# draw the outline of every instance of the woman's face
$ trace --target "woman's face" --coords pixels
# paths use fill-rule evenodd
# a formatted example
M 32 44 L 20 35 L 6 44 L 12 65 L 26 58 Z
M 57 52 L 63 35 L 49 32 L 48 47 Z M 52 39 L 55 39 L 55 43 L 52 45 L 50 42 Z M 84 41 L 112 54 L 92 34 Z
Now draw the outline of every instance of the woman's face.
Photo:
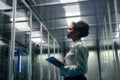
M 72 23 L 67 31 L 67 37 L 70 38 L 74 38 L 76 34 L 76 31 L 74 29 L 74 25 L 73 27 Z

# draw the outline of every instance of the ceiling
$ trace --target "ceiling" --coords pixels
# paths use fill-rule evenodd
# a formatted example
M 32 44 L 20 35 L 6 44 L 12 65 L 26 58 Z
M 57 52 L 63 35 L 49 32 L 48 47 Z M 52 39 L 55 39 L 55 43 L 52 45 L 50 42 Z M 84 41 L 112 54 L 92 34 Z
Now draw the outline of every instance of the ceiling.
M 48 0 L 50 1 L 46 0 L 44 0 L 38 1 L 40 0 L 35 0 L 32 2 L 28 2 L 28 4 L 34 4 L 34 6 L 32 8 L 36 14 L 40 17 L 46 26 L 49 30 L 55 37 L 65 49 L 68 49 L 71 43 L 71 39 L 68 39 L 66 36 L 66 32 L 69 27 L 70 23 L 74 21 L 75 22 L 80 21 L 78 20 L 83 20 L 89 24 L 90 25 L 89 36 L 85 37 L 83 40 L 86 44 L 87 47 L 91 48 L 91 49 L 96 47 L 97 44 L 96 40 L 97 42 L 96 36 L 98 36 L 97 30 L 99 26 L 100 20 L 99 20 L 102 15 L 103 14 L 98 11 L 99 5 L 96 4 L 98 4 L 98 0 Z
M 17 12 L 16 17 L 23 17 L 23 20 L 21 21 L 26 21 L 28 20 L 27 16 L 28 18 L 29 11 L 27 7 L 22 3 L 25 1 L 30 8 L 44 24 L 55 38 L 57 39 L 60 44 L 64 49 L 68 49 L 72 41 L 66 37 L 66 32 L 69 27 L 70 23 L 74 21 L 75 22 L 80 21 L 78 20 L 83 20 L 89 24 L 90 26 L 89 35 L 86 37 L 82 39 L 86 46 L 91 49 L 95 49 L 97 46 L 99 39 L 100 32 L 103 15 L 105 12 L 105 7 L 104 0 L 17 0 L 18 1 Z M 12 4 L 11 0 L 7 1 L 5 0 L 1 0 L 0 3 L 6 3 L 2 5 L 0 5 L 0 10 L 2 11 L 3 9 L 5 15 L 10 16 L 8 17 L 12 18 L 11 12 L 12 8 L 11 9 Z M 4 22 L 6 22 L 9 20 L 5 19 Z M 39 24 L 34 24 L 37 25 L 38 25 L 39 28 Z M 36 26 L 36 30 L 38 29 Z

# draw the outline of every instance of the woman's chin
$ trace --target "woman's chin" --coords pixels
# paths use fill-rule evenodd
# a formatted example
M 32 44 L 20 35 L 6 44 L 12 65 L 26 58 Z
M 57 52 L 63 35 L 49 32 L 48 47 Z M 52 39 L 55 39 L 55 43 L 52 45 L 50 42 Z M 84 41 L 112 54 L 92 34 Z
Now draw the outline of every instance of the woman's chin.
M 68 35 L 67 38 L 70 38 Z

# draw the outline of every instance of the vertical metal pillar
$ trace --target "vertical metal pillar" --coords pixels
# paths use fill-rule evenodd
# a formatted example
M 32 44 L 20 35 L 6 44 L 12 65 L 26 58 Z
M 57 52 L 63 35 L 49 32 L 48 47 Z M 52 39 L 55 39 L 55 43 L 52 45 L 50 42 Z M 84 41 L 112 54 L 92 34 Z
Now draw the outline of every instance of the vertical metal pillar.
M 119 42 L 120 40 L 120 29 L 119 22 L 118 9 L 117 5 L 118 6 L 117 4 L 117 0 L 114 0 L 115 12 L 116 25 L 118 29 L 119 33 L 118 31 L 119 35 Z M 116 41 L 114 44 L 115 50 L 115 54 L 117 66 L 118 71 L 117 69 L 118 73 L 119 75 L 120 73 L 120 64 L 119 59 L 118 55 L 119 57 L 118 52 L 118 50 L 119 46 L 118 48 Z M 118 76 L 118 80 L 120 80 L 120 76 Z
M 120 80 L 120 75 L 119 77 L 120 72 L 120 68 L 119 59 L 118 50 L 118 46 L 116 42 L 114 42 L 115 54 L 116 61 L 117 67 L 116 65 L 117 71 L 116 69 L 117 73 L 116 73 L 118 77 L 118 80 Z
M 58 80 L 61 80 L 60 71 L 60 69 L 56 69 L 58 70 Z M 60 51 L 58 46 L 58 52 L 56 53 L 60 54 Z
M 111 18 L 111 14 L 109 2 L 108 0 L 107 5 L 108 13 L 109 25 L 110 27 L 111 39 L 113 35 L 112 30 L 112 23 Z M 115 57 L 114 44 L 112 40 L 112 45 L 113 43 L 112 47 L 113 55 L 115 59 Z M 117 65 L 116 60 L 114 64 L 116 65 L 114 65 L 115 67 L 115 74 L 117 71 L 116 67 Z M 113 78 L 116 78 L 118 80 L 118 76 L 119 76 L 117 73 L 116 77 Z
M 15 42 L 15 31 L 16 33 L 15 29 L 16 17 L 16 10 L 17 4 L 17 0 L 13 0 L 13 4 L 12 11 L 13 20 L 11 30 L 11 36 L 10 49 L 10 53 L 9 57 L 10 55 L 9 60 L 9 80 L 13 80 L 14 78 L 14 56 Z
M 43 39 L 42 35 L 43 37 L 42 33 L 44 33 L 42 31 L 43 25 L 40 21 L 40 36 L 41 34 L 40 39 L 41 37 L 40 41 L 41 40 L 39 44 L 40 44 L 40 60 L 41 58 L 40 67 L 40 80 L 43 80 L 43 61 L 42 58 L 43 60 L 42 55 L 42 51 L 43 53 L 42 48 L 42 37 Z
M 119 40 L 120 38 L 120 33 L 119 20 L 118 11 L 117 4 L 117 0 L 114 0 L 115 13 L 116 25 L 118 27 L 119 35 Z
M 101 18 L 99 16 L 99 3 L 98 5 L 99 1 L 100 0 L 94 0 L 95 5 L 96 17 L 97 15 L 96 20 L 98 24 L 97 29 L 96 39 L 97 51 L 98 60 L 99 72 L 99 80 L 103 80 L 101 78 L 101 66 L 100 62 L 101 64 L 100 57 L 100 47 L 99 49 L 100 45 L 100 42 L 99 44 L 100 40 L 99 41 L 100 37 L 101 36 L 99 36 L 101 28 L 101 19 L 100 21 Z
M 110 31 L 109 30 L 110 33 L 111 38 L 112 36 L 112 30 L 111 17 L 110 8 L 109 1 L 107 1 L 107 7 L 108 15 L 108 19 Z M 113 77 L 111 75 L 109 79 L 112 80 L 113 80 Z M 112 48 L 111 50 L 113 51 L 113 46 L 111 44 Z M 110 58 L 110 56 L 112 55 L 108 54 Z M 111 39 L 113 38 L 109 39 L 112 41 Z M 114 54 L 114 53 L 115 52 L 111 53 Z M 108 60 L 110 61 L 110 59 Z M 108 62 L 110 63 L 112 62 Z M 113 44 L 113 43 L 112 42 L 112 44 Z M 109 50 L 110 50 L 110 49 L 109 48 Z M 111 72 L 111 74 L 112 74 L 112 73 Z
M 107 40 L 108 36 L 108 32 L 107 27 L 106 18 L 104 17 L 105 26 L 105 30 L 106 34 L 105 33 L 106 39 L 107 41 L 108 39 Z M 107 53 L 106 57 L 109 61 L 110 60 L 109 53 L 109 45 L 106 45 L 106 49 Z M 109 65 L 105 66 L 108 68 L 107 74 L 108 72 L 108 76 L 110 73 L 110 68 L 109 68 L 110 63 L 111 62 L 108 63 Z M 108 79 L 106 80 L 110 80 L 110 77 L 108 77 Z
M 32 11 L 30 9 L 30 28 L 29 41 L 29 45 L 28 58 L 28 80 L 31 80 L 32 76 L 32 40 L 31 42 L 32 36 Z
M 50 35 L 48 31 L 48 57 L 50 57 Z M 51 76 L 50 78 L 51 75 L 50 64 L 50 63 L 48 63 L 48 80 L 50 80 Z
M 54 51 L 53 49 L 54 56 L 57 56 L 54 54 L 56 54 L 55 50 L 56 52 L 55 40 L 53 37 L 53 47 Z M 54 80 L 58 80 L 56 78 L 57 73 L 56 75 L 56 67 L 54 66 L 53 65 L 54 69 Z

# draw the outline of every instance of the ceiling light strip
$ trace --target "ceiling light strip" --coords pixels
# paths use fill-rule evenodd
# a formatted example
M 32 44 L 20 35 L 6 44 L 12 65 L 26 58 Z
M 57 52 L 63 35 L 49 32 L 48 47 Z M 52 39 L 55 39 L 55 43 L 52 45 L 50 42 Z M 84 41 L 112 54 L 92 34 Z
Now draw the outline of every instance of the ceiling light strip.
M 69 4 L 74 4 L 80 2 L 84 2 L 82 1 L 86 2 L 84 1 L 91 1 L 89 0 L 79 0 L 77 1 L 73 1 L 69 2 L 71 1 L 67 2 L 51 2 L 49 3 L 37 4 L 32 7 L 38 7 L 49 6 L 56 5 Z

